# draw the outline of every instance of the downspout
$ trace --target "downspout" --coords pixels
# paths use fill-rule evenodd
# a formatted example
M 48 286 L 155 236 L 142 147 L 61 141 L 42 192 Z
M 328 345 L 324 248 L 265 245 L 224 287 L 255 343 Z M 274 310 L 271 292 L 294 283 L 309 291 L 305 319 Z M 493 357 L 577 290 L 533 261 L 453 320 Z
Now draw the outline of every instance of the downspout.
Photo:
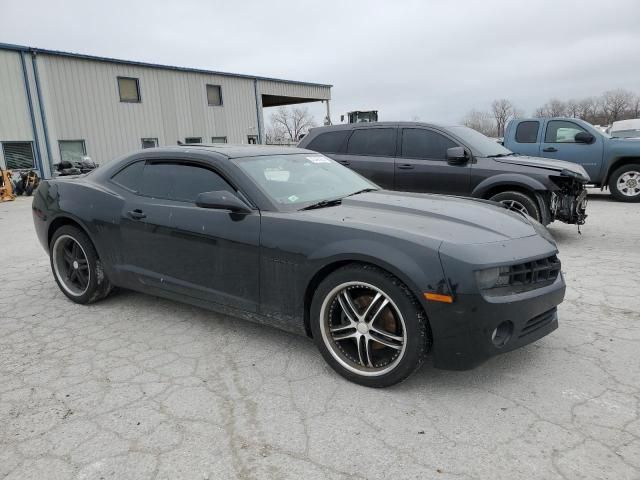
M 20 56 L 23 75 L 23 81 L 27 98 L 32 130 L 36 153 L 36 168 L 39 172 L 42 178 L 44 175 L 44 169 L 40 149 L 39 140 L 33 106 L 32 98 L 24 56 L 24 52 L 20 51 Z
M 260 108 L 261 102 L 259 102 L 258 93 L 258 82 L 257 78 L 254 78 L 254 90 L 256 109 L 257 122 L 258 134 L 258 144 L 262 144 L 262 129 L 261 125 L 262 123 L 261 114 L 261 110 Z
M 53 173 L 52 159 L 50 146 L 48 130 L 44 106 L 42 98 L 40 83 L 36 58 L 36 52 L 32 50 L 31 55 L 32 65 L 34 73 L 36 91 L 41 119 L 43 125 L 45 144 L 49 166 L 50 172 Z

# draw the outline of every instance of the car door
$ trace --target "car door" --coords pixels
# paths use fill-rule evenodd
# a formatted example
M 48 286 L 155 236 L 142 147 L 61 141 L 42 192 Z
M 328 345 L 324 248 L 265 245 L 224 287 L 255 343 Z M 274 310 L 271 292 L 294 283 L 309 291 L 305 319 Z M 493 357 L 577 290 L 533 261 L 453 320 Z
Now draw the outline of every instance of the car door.
M 171 161 L 159 160 L 145 162 L 139 195 L 126 203 L 123 224 L 123 247 L 131 249 L 129 260 L 132 270 L 144 283 L 176 293 L 249 311 L 257 311 L 259 288 L 259 250 L 260 216 L 258 211 L 248 214 L 235 214 L 228 211 L 201 208 L 194 205 L 198 193 L 219 190 L 235 190 L 215 169 L 200 163 L 182 160 Z
M 395 161 L 395 190 L 413 192 L 439 193 L 450 194 L 465 194 L 469 193 L 470 171 L 470 161 L 460 165 L 451 165 L 447 162 L 446 153 L 448 148 L 460 146 L 457 142 L 442 133 L 429 128 L 415 127 L 401 128 L 401 145 L 400 152 Z
M 385 189 L 393 189 L 394 183 L 394 164 L 396 149 L 396 127 L 361 127 L 353 130 L 347 141 L 345 153 L 340 153 L 331 155 L 335 160 L 357 172 Z
M 604 141 L 601 135 L 594 133 L 594 141 L 590 144 L 576 142 L 574 138 L 577 133 L 582 132 L 590 133 L 577 123 L 569 120 L 548 120 L 546 124 L 545 134 L 540 150 L 540 155 L 547 158 L 551 158 L 568 161 L 582 165 L 592 179 L 598 178 L 603 155 Z

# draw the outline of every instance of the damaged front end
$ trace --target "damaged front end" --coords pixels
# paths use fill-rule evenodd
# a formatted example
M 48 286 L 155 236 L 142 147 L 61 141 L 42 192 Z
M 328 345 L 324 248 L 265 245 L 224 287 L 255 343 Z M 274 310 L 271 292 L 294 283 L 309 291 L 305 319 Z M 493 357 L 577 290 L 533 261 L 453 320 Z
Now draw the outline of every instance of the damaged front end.
M 586 219 L 587 191 L 585 187 L 589 179 L 576 172 L 568 170 L 563 170 L 559 175 L 550 177 L 558 189 L 551 192 L 549 205 L 550 209 L 551 220 L 557 220 L 565 223 L 572 224 L 583 225 Z

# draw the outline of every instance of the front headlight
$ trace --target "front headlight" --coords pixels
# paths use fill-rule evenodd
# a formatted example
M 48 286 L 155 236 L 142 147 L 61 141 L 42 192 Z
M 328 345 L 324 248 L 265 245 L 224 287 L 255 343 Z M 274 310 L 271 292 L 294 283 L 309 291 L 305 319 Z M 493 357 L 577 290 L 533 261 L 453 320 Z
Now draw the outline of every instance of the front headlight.
M 481 290 L 486 290 L 499 287 L 504 287 L 509 285 L 509 266 L 503 266 L 501 267 L 494 267 L 477 271 L 476 272 L 476 278 L 478 285 Z

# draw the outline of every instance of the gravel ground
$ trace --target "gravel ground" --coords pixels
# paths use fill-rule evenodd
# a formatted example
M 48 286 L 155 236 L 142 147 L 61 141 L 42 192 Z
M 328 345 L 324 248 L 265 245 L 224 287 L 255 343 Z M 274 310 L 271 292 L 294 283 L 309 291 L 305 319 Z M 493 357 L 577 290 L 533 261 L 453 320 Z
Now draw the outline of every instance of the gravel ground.
M 558 240 L 568 287 L 566 300 L 560 307 L 560 329 L 535 344 L 493 359 L 473 372 L 443 372 L 426 365 L 403 384 L 382 391 L 350 384 L 327 368 L 310 340 L 184 305 L 132 292 L 122 292 L 88 308 L 73 304 L 57 289 L 50 271 L 48 257 L 37 242 L 33 229 L 28 197 L 0 205 L 0 476 L 9 479 L 165 479 L 298 478 L 577 479 L 639 479 L 640 471 L 640 206 L 612 202 L 607 195 L 591 195 L 588 222 L 579 236 L 575 226 L 553 225 L 550 230 Z

